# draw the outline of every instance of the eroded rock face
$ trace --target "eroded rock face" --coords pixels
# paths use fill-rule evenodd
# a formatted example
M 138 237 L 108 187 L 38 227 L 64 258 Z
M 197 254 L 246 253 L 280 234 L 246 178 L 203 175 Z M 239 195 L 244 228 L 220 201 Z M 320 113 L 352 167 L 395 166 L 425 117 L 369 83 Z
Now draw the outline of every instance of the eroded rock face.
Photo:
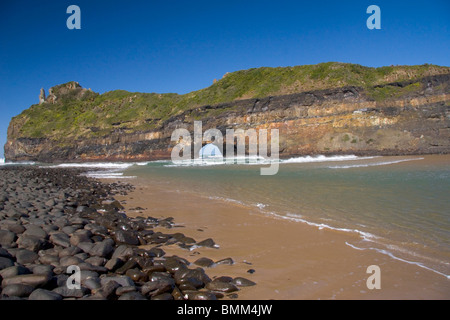
M 46 98 L 45 94 L 45 90 L 42 88 L 41 88 L 39 96 L 39 104 L 41 104 L 45 102 Z
M 49 91 L 49 95 L 46 101 L 53 104 L 56 103 L 57 99 L 57 97 L 54 92 L 53 88 L 50 88 Z
M 65 97 L 70 96 L 70 99 L 77 99 L 83 96 L 87 92 L 93 92 L 89 89 L 84 89 L 78 82 L 73 81 L 53 87 L 49 89 L 49 94 L 46 98 L 45 89 L 41 88 L 39 96 L 39 104 L 45 103 L 45 102 L 53 104 L 57 103 L 60 99 Z
M 142 161 L 160 159 L 170 159 L 172 148 L 177 144 L 171 141 L 171 135 L 175 129 L 184 128 L 194 133 L 194 120 L 202 120 L 203 132 L 211 128 L 219 129 L 224 136 L 224 152 L 226 143 L 225 133 L 227 129 L 278 129 L 280 138 L 280 157 L 321 154 L 392 155 L 446 153 L 450 153 L 450 74 L 443 74 L 416 79 L 417 88 L 399 97 L 391 97 L 384 99 L 373 99 L 364 88 L 356 87 L 345 87 L 254 99 L 238 100 L 221 104 L 204 106 L 188 110 L 167 120 L 156 129 L 146 132 L 141 130 L 131 133 L 118 131 L 99 138 L 86 138 L 68 141 L 64 144 L 58 143 L 49 138 L 40 138 L 36 139 L 20 136 L 20 121 L 11 122 L 8 132 L 8 141 L 5 147 L 5 157 L 9 160 L 27 160 L 49 162 L 73 160 L 71 161 Z M 387 89 L 407 86 L 412 83 L 407 81 L 382 85 Z M 58 89 L 61 93 L 72 90 L 85 90 L 75 83 Z

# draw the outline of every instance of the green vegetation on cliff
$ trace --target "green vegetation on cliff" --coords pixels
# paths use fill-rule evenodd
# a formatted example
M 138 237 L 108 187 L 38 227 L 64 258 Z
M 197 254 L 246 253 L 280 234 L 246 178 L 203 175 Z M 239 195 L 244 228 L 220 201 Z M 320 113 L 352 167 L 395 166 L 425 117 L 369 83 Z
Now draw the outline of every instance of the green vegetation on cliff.
M 177 94 L 135 93 L 119 90 L 108 92 L 100 95 L 88 90 L 83 89 L 73 82 L 53 87 L 52 91 L 58 98 L 54 101 L 32 106 L 13 119 L 8 132 L 8 139 L 15 139 L 20 137 L 33 138 L 50 138 L 56 141 L 71 139 L 101 137 L 117 132 L 127 132 L 148 131 L 160 127 L 163 122 L 186 110 L 206 105 L 213 105 L 243 99 L 257 98 L 349 86 L 363 87 L 369 97 L 378 101 L 393 98 L 398 98 L 404 95 L 421 89 L 421 84 L 417 80 L 425 76 L 450 73 L 450 68 L 431 65 L 411 66 L 395 66 L 376 68 L 365 67 L 360 65 L 329 62 L 315 65 L 272 68 L 257 68 L 229 73 L 210 87 L 182 95 Z M 386 86 L 387 83 L 410 81 L 407 86 Z

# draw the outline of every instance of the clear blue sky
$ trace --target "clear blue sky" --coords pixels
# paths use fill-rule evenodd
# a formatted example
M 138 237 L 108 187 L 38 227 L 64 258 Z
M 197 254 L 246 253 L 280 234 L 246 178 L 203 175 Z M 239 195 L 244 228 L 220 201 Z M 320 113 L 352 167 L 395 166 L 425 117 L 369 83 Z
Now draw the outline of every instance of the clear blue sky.
M 0 2 L 0 146 L 5 144 L 7 127 L 11 118 L 38 101 L 39 90 L 70 81 L 78 81 L 82 86 L 101 93 L 117 89 L 145 92 L 170 92 L 185 93 L 209 86 L 215 78 L 219 79 L 227 72 L 263 66 L 290 66 L 333 61 L 357 63 L 368 66 L 431 64 L 450 66 L 450 0 L 407 1 L 361 0 L 356 1 L 244 0 L 205 1 L 201 0 L 91 1 L 80 0 L 28 1 L 15 0 Z M 367 6 L 377 4 L 381 8 L 382 30 L 369 30 L 366 26 Z M 81 8 L 81 30 L 70 30 L 66 28 L 67 7 L 74 4 Z M 0 147 L 0 158 L 4 149 Z

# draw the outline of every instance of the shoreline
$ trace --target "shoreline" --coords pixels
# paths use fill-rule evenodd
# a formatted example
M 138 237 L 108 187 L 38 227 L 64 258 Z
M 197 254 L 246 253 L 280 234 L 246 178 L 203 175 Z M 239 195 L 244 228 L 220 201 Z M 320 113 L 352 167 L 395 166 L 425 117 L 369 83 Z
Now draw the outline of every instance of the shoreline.
M 265 216 L 250 208 L 236 204 L 213 199 L 207 199 L 187 193 L 164 190 L 156 186 L 147 186 L 143 177 L 131 180 L 136 189 L 129 196 L 119 198 L 126 208 L 139 207 L 148 209 L 135 214 L 166 215 L 173 216 L 178 223 L 183 223 L 183 228 L 196 238 L 211 237 L 220 245 L 220 249 L 201 249 L 191 252 L 171 246 L 166 251 L 184 258 L 205 257 L 216 259 L 230 257 L 237 262 L 232 266 L 207 268 L 210 274 L 229 272 L 239 276 L 244 276 L 258 284 L 250 290 L 244 290 L 239 293 L 239 299 L 260 300 L 276 299 L 287 300 L 312 299 L 448 299 L 450 295 L 450 281 L 442 275 L 413 264 L 407 263 L 383 253 L 372 250 L 359 250 L 351 244 L 362 240 L 359 236 L 336 230 L 322 229 L 306 224 Z M 367 268 L 372 265 L 380 266 L 382 273 L 382 290 L 368 290 L 366 283 L 368 277 Z M 251 274 L 247 273 L 250 268 L 256 271 Z
M 46 159 L 47 161 L 43 161 L 36 158 L 25 158 L 23 157 L 12 161 L 7 159 L 6 157 L 0 158 L 4 161 L 0 164 L 11 165 L 17 165 L 33 163 L 42 163 L 56 165 L 68 163 L 79 164 L 85 163 L 89 164 L 102 163 L 136 163 L 162 161 L 171 161 L 171 156 L 169 155 L 166 157 L 142 157 L 138 156 L 121 158 L 123 157 L 110 157 L 63 159 Z M 357 150 L 349 150 L 345 151 L 339 151 L 329 152 L 325 151 L 316 154 L 306 153 L 296 153 L 280 155 L 279 160 L 288 160 L 292 158 L 313 157 L 323 156 L 327 157 L 352 155 L 360 157 L 396 157 L 419 156 L 441 156 L 450 155 L 450 151 L 432 152 L 425 151 L 397 152 L 394 150 L 386 150 L 385 152 L 381 152 L 378 150 L 369 150 L 365 151 Z
M 164 161 L 171 161 L 170 154 L 166 157 L 133 157 L 124 158 L 118 157 L 90 158 L 80 159 L 82 158 L 72 159 L 47 159 L 48 162 L 32 158 L 23 158 L 17 159 L 12 162 L 5 157 L 3 158 L 4 162 L 0 162 L 3 165 L 17 165 L 33 163 L 42 163 L 54 165 L 67 164 L 81 164 L 110 163 L 138 163 Z M 450 151 L 444 152 L 419 152 L 415 151 L 398 153 L 393 150 L 385 153 L 377 151 L 369 151 L 347 150 L 349 151 L 331 152 L 323 152 L 315 154 L 311 154 L 307 153 L 303 154 L 297 154 L 281 155 L 278 160 L 288 160 L 292 158 L 313 157 L 323 156 L 327 157 L 352 155 L 360 157 L 391 157 L 414 156 L 441 156 L 450 155 Z
M 212 239 L 200 242 L 179 232 L 175 233 L 169 232 L 174 225 L 173 218 L 131 217 L 125 214 L 123 206 L 116 200 L 117 195 L 125 196 L 135 188 L 131 184 L 108 181 L 103 183 L 96 179 L 91 179 L 81 175 L 86 170 L 76 169 L 58 169 L 27 167 L 9 167 L 0 169 L 0 276 L 0 300 L 214 300 L 218 300 L 246 286 L 254 286 L 253 282 L 240 277 L 211 279 L 197 260 L 195 264 L 176 256 L 168 255 L 161 247 L 168 245 L 207 247 L 214 244 Z
M 80 176 L 93 184 L 108 185 L 126 184 L 133 185 L 121 195 L 114 195 L 114 199 L 118 200 L 123 204 L 128 218 L 140 220 L 146 217 L 157 217 L 161 221 L 166 221 L 165 227 L 154 227 L 154 232 L 164 234 L 182 233 L 197 240 L 213 239 L 221 248 L 194 248 L 190 250 L 182 249 L 174 241 L 156 245 L 166 251 L 166 257 L 176 257 L 190 261 L 189 269 L 198 267 L 193 262 L 200 258 L 207 258 L 217 262 L 230 257 L 235 263 L 231 265 L 217 265 L 203 268 L 213 281 L 216 277 L 228 276 L 232 278 L 243 277 L 258 284 L 249 288 L 242 287 L 231 295 L 218 294 L 218 298 L 245 300 L 265 300 L 274 299 L 283 300 L 350 299 L 450 299 L 450 281 L 443 276 L 414 264 L 406 263 L 382 253 L 371 250 L 359 250 L 354 243 L 362 240 L 359 235 L 325 228 L 321 229 L 305 222 L 295 222 L 262 214 L 257 210 L 242 205 L 221 200 L 202 197 L 182 191 L 167 190 L 159 186 L 148 185 L 143 177 L 131 179 L 93 179 Z M 380 265 L 382 276 L 382 290 L 369 290 L 366 285 L 366 281 L 370 275 L 365 272 L 370 265 Z M 48 170 L 62 173 L 71 172 L 79 174 L 91 170 L 54 168 Z M 45 168 L 28 167 L 30 171 L 45 171 Z M 10 172 L 15 168 L 9 167 L 1 167 Z M 140 248 L 146 250 L 152 249 L 154 245 Z M 27 170 L 26 166 L 17 168 Z M 70 300 L 74 297 L 63 297 Z

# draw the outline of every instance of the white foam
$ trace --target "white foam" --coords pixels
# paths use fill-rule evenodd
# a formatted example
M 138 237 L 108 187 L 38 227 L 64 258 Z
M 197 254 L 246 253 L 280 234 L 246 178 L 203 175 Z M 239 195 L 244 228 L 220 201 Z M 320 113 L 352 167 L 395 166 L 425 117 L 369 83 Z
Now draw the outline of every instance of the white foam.
M 170 161 L 165 165 L 163 166 L 168 167 L 179 167 L 200 166 L 204 166 L 209 165 L 222 164 L 223 162 L 222 158 L 218 159 L 212 158 L 214 159 L 210 159 L 206 158 L 204 159 L 199 158 L 195 159 L 190 159 L 182 160 Z
M 339 228 L 334 227 L 324 224 L 320 224 L 308 221 L 302 218 L 298 215 L 292 214 L 288 214 L 287 216 L 283 216 L 275 213 L 271 213 L 271 215 L 277 218 L 299 222 L 304 223 L 308 225 L 317 227 L 319 230 L 326 229 L 337 231 L 352 233 L 355 233 L 361 236 L 362 240 L 374 243 L 379 243 L 374 240 L 380 238 L 370 233 L 361 231 L 357 229 Z M 436 273 L 450 279 L 450 275 L 445 274 L 432 268 L 426 266 L 422 263 L 413 261 L 406 260 L 396 256 L 391 252 L 387 250 L 372 247 L 366 248 L 361 248 L 351 244 L 347 242 L 344 243 L 349 246 L 357 250 L 363 251 L 364 250 L 374 250 L 382 254 L 387 255 L 396 260 L 404 262 L 410 264 L 416 265 L 420 267 Z
M 360 157 L 353 155 L 349 155 L 329 156 L 319 155 L 317 156 L 310 156 L 298 157 L 285 160 L 281 160 L 280 163 L 302 163 L 323 162 L 327 162 L 348 161 L 363 160 L 376 158 L 374 157 Z
M 113 169 L 125 169 L 130 167 L 134 165 L 136 163 L 121 163 L 119 162 L 115 163 L 110 162 L 106 163 L 64 163 L 56 165 L 45 166 L 41 166 L 41 167 L 52 168 L 94 168 Z
M 328 225 L 329 224 L 311 222 L 303 218 L 301 215 L 290 213 L 286 215 L 281 215 L 272 211 L 263 210 L 269 205 L 261 203 L 257 203 L 252 206 L 257 207 L 262 213 L 275 218 L 285 220 L 296 222 L 304 223 L 308 225 L 316 227 L 320 230 L 325 229 L 349 233 L 355 233 L 359 235 L 363 240 L 368 241 L 372 241 L 378 237 L 370 233 L 362 231 L 357 229 L 339 228 Z M 224 201 L 241 205 L 250 206 L 238 200 L 228 198 L 213 196 L 209 196 L 208 199 L 215 200 Z
M 222 165 L 226 163 L 221 159 L 219 160 L 209 159 L 211 160 L 203 159 L 195 159 L 193 160 L 187 160 L 171 162 L 163 167 L 189 167 L 193 166 L 196 167 L 209 166 Z
M 105 175 L 99 174 L 92 174 L 87 176 L 91 178 L 102 179 L 134 179 L 137 177 L 135 176 L 121 176 L 113 175 L 103 174 Z
M 123 171 L 135 165 L 140 166 L 144 166 L 151 162 L 148 162 L 89 162 L 83 162 L 79 163 L 63 163 L 55 165 L 43 165 L 39 167 L 44 168 L 85 168 L 94 170 L 96 171 L 90 171 L 83 174 L 82 175 L 92 178 L 105 179 L 133 179 L 137 176 L 124 176 Z
M 415 265 L 443 276 L 447 278 L 448 279 L 450 279 L 450 275 L 447 275 L 443 273 L 432 268 L 428 267 L 423 264 L 419 262 L 406 260 L 407 259 L 400 258 L 396 256 L 391 252 L 383 249 L 373 248 L 375 247 L 364 248 L 360 248 L 347 242 L 344 243 L 354 249 L 362 251 L 367 250 L 373 250 L 390 257 L 395 260 L 396 260 L 409 264 Z
M 134 163 L 135 165 L 142 166 L 149 165 L 147 164 L 152 163 L 148 161 L 146 162 L 140 162 Z M 153 161 L 156 162 L 161 162 L 159 161 Z
M 312 222 L 305 219 L 299 214 L 288 213 L 287 215 L 283 215 L 270 211 L 264 210 L 267 205 L 261 203 L 257 203 L 253 205 L 249 205 L 237 200 L 223 197 L 211 197 L 210 195 L 209 199 L 214 200 L 220 200 L 250 207 L 257 207 L 261 213 L 273 218 L 292 221 L 306 224 L 310 226 L 314 226 L 320 230 L 327 229 L 335 231 L 356 234 L 359 236 L 362 241 L 369 243 L 383 245 L 381 242 L 383 239 L 373 234 L 356 229 L 342 228 L 334 227 L 328 224 Z M 450 276 L 427 266 L 422 263 L 403 259 L 396 256 L 388 250 L 371 247 L 367 248 L 361 248 L 347 242 L 345 244 L 359 251 L 370 249 L 389 256 L 394 259 L 410 264 L 416 265 L 420 267 L 431 271 L 450 279 Z M 392 245 L 388 245 L 387 247 L 397 251 L 402 249 Z M 409 255 L 413 254 L 412 252 L 408 252 Z
M 5 162 L 5 160 L 4 158 L 0 158 L 0 166 L 13 165 L 33 165 L 36 163 L 34 162 L 30 161 L 26 161 L 10 162 Z
M 286 220 L 290 220 L 291 221 L 304 223 L 311 226 L 317 227 L 319 230 L 326 229 L 343 232 L 350 233 L 355 233 L 361 236 L 362 239 L 366 241 L 373 241 L 373 239 L 377 239 L 378 237 L 370 233 L 366 232 L 356 229 L 340 228 L 331 226 L 327 224 L 321 223 L 317 223 L 306 220 L 302 218 L 302 216 L 295 214 L 289 213 L 285 216 L 281 215 L 271 212 L 271 213 L 274 217 Z
M 380 162 L 371 163 L 363 164 L 348 165 L 342 166 L 331 166 L 328 168 L 335 169 L 342 169 L 357 168 L 366 167 L 379 166 L 395 164 L 403 162 L 413 161 L 422 160 L 425 158 L 412 158 L 410 159 L 406 159 L 390 161 Z
M 87 163 L 85 162 L 83 163 L 64 163 L 56 165 L 45 165 L 40 167 L 49 168 L 78 168 L 99 169 L 95 171 L 90 171 L 83 174 L 83 175 L 91 178 L 106 179 L 130 179 L 137 178 L 134 176 L 123 176 L 123 171 L 135 165 L 144 166 L 150 162 L 126 162 L 128 163 L 120 162 L 91 162 Z
M 245 205 L 244 203 L 238 200 L 227 198 L 215 196 L 208 196 L 208 199 L 212 200 L 216 200 L 228 202 L 237 204 L 241 205 Z
M 108 171 L 104 172 L 101 171 L 97 172 L 89 172 L 84 175 L 89 176 L 110 176 L 112 177 L 123 176 L 123 173 L 121 172 L 110 172 Z
M 285 159 L 276 159 L 266 158 L 259 156 L 250 156 L 228 157 L 219 157 L 200 159 L 190 159 L 171 162 L 164 167 L 177 167 L 200 166 L 227 165 L 239 164 L 242 165 L 265 165 L 273 163 L 287 164 L 298 163 L 309 163 L 326 162 L 347 161 L 364 160 L 376 158 L 377 157 L 360 157 L 353 155 L 325 156 L 321 154 L 317 156 L 308 156 Z
M 134 176 L 123 176 L 123 172 L 119 172 L 118 170 L 103 170 L 105 171 L 99 170 L 101 171 L 93 171 L 87 172 L 81 175 L 83 175 L 91 178 L 106 179 L 122 179 L 137 178 Z
M 262 210 L 263 209 L 266 207 L 267 207 L 267 205 L 262 203 L 257 203 L 256 206 L 257 207 Z

